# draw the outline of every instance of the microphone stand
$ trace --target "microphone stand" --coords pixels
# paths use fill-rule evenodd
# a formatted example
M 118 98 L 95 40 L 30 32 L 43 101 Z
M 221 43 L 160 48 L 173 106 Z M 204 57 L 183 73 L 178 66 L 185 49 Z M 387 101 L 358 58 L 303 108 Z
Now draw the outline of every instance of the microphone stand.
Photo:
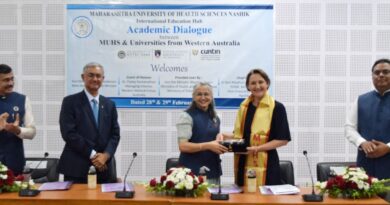
M 211 193 L 210 199 L 213 200 L 229 200 L 229 194 L 226 193 L 222 193 L 221 190 L 221 179 L 222 169 L 220 164 L 218 167 L 219 168 L 218 172 L 219 170 L 218 185 L 218 193 Z
M 135 193 L 135 191 L 133 190 L 126 191 L 126 179 L 130 169 L 131 168 L 135 158 L 136 158 L 137 154 L 135 151 L 133 154 L 133 158 L 128 168 L 124 178 L 123 189 L 123 191 L 119 191 L 115 193 L 115 198 L 133 198 Z
M 27 188 L 25 189 L 21 189 L 19 192 L 19 196 L 22 197 L 33 197 L 37 196 L 40 192 L 40 190 L 36 189 L 30 189 L 30 185 L 29 180 L 31 179 L 28 179 L 27 184 Z M 39 161 L 37 165 L 33 171 L 32 171 L 30 176 L 32 176 L 32 174 L 34 171 L 35 170 L 38 169 L 39 165 L 41 164 L 43 160 L 47 158 L 49 155 L 46 151 L 44 154 L 44 158 L 43 158 Z
M 306 194 L 302 195 L 303 200 L 306 202 L 321 202 L 323 201 L 323 197 L 322 195 L 318 195 L 315 193 L 314 186 L 314 182 L 308 157 L 307 156 L 307 151 L 305 150 L 304 149 L 303 153 L 306 159 L 308 165 L 309 171 L 311 177 L 312 193 L 310 194 Z

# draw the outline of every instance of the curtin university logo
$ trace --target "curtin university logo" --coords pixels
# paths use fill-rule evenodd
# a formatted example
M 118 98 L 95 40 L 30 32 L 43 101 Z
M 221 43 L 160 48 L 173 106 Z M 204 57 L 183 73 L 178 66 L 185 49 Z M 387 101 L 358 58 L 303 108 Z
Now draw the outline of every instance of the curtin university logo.
M 92 32 L 93 28 L 93 25 L 90 19 L 84 16 L 79 16 L 74 19 L 72 25 L 72 33 L 76 36 L 80 38 L 85 38 L 89 36 Z
M 192 49 L 192 55 L 197 56 L 199 52 L 200 51 L 196 49 Z

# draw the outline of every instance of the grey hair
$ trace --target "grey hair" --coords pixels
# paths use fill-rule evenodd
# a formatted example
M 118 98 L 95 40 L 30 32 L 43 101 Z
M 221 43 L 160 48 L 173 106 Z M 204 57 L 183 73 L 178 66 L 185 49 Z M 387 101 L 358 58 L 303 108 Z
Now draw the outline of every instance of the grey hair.
M 193 87 L 192 97 L 194 98 L 196 94 L 196 90 L 200 87 L 204 86 L 207 87 L 210 92 L 213 98 L 213 88 L 210 83 L 204 82 L 198 82 L 200 83 L 196 83 Z
M 215 108 L 215 103 L 213 93 L 213 88 L 211 84 L 206 82 L 200 82 L 196 84 L 195 84 L 193 88 L 192 97 L 192 101 L 187 111 L 192 110 L 196 108 L 196 104 L 194 100 L 196 94 L 196 90 L 200 87 L 205 86 L 210 91 L 212 98 L 212 99 L 207 111 L 210 115 L 213 120 L 216 120 L 217 116 L 217 114 Z
M 97 67 L 101 68 L 101 69 L 103 72 L 104 74 L 104 68 L 101 64 L 94 62 L 89 62 L 91 63 L 87 63 L 83 68 L 83 72 L 84 72 L 89 68 Z

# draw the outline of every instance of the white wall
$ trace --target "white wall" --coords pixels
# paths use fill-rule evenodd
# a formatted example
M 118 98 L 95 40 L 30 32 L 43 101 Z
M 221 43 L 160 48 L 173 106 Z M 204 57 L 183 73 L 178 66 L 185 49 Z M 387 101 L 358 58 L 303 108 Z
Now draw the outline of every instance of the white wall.
M 284 103 L 287 109 L 292 136 L 292 140 L 286 147 L 279 149 L 280 158 L 290 160 L 294 163 L 296 182 L 301 185 L 309 181 L 309 174 L 302 154 L 302 150 L 308 150 L 311 160 L 312 169 L 315 173 L 315 163 L 323 161 L 355 161 L 356 149 L 345 140 L 343 134 L 344 119 L 349 106 L 359 94 L 371 89 L 370 67 L 377 58 L 389 57 L 390 45 L 390 2 L 383 0 L 368 1 L 358 0 L 303 0 L 299 1 L 285 0 L 269 1 L 275 4 L 275 79 L 274 86 L 276 99 Z M 59 157 L 64 144 L 60 135 L 58 121 L 61 102 L 65 94 L 65 30 L 64 25 L 66 0 L 0 0 L 0 63 L 7 63 L 15 69 L 16 79 L 16 90 L 28 95 L 32 101 L 33 110 L 38 130 L 36 138 L 32 141 L 25 141 L 26 156 L 42 156 L 43 151 L 49 151 L 52 157 Z M 118 174 L 123 175 L 129 162 L 131 153 L 135 151 L 139 153 L 139 158 L 135 161 L 130 180 L 146 180 L 161 175 L 164 171 L 166 157 L 178 156 L 175 123 L 181 110 L 120 109 L 121 141 L 116 155 L 118 163 Z M 232 110 L 218 110 L 222 118 L 222 129 L 226 131 L 232 130 L 236 111 Z M 224 181 L 232 181 L 232 154 L 227 154 L 223 157 Z

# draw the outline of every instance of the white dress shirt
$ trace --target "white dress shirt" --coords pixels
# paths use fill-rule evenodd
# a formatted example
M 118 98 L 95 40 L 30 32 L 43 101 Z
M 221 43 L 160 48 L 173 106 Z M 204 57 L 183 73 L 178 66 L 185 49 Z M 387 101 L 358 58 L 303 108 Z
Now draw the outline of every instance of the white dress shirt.
M 358 120 L 358 99 L 356 99 L 351 108 L 351 109 L 347 115 L 346 120 L 345 127 L 344 125 L 345 131 L 345 136 L 348 140 L 349 141 L 357 147 L 359 147 L 362 143 L 366 141 L 359 133 L 357 130 Z M 390 89 L 384 92 L 385 93 L 390 92 Z M 390 143 L 386 144 L 390 147 Z M 377 90 L 374 91 L 378 92 Z
M 24 127 L 20 127 L 21 132 L 17 136 L 22 139 L 32 139 L 35 137 L 36 133 L 35 123 L 34 120 L 31 105 L 29 98 L 26 95 L 25 104 L 25 114 L 23 119 L 24 123 Z

